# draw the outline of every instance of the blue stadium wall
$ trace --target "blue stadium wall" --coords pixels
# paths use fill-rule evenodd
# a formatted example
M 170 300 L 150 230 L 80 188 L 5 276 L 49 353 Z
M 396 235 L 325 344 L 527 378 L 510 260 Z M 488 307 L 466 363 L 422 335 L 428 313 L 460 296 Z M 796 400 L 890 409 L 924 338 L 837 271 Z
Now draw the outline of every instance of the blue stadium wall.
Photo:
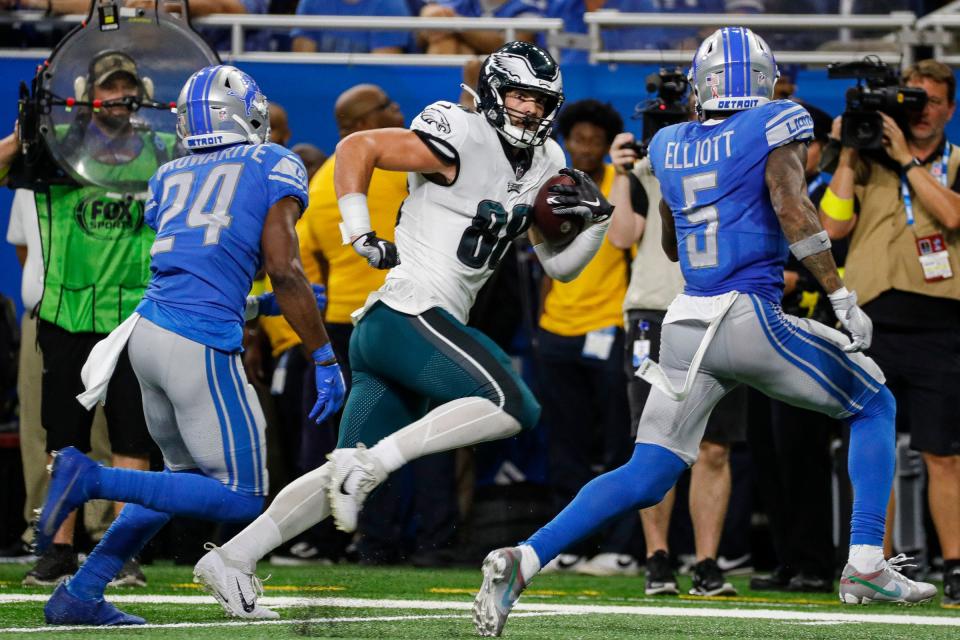
M 457 101 L 459 96 L 460 69 L 444 68 L 310 65 L 286 63 L 249 63 L 238 65 L 253 75 L 271 101 L 283 105 L 288 111 L 293 138 L 291 143 L 311 142 L 330 154 L 334 150 L 338 136 L 332 113 L 334 100 L 340 92 L 360 82 L 377 83 L 400 105 L 408 122 L 428 103 L 439 99 Z M 623 115 L 629 130 L 639 133 L 640 123 L 629 119 L 639 101 L 646 99 L 645 78 L 655 67 L 629 65 L 589 67 L 585 65 L 564 67 L 565 92 L 568 102 L 585 98 L 595 98 L 611 102 Z M 842 112 L 845 89 L 850 85 L 850 81 L 828 80 L 823 70 L 801 72 L 798 81 L 798 96 L 834 115 Z M 0 58 L 4 79 L 0 86 L 0 136 L 5 135 L 15 121 L 19 80 L 30 80 L 38 61 Z M 20 272 L 13 248 L 5 242 L 0 242 L 0 292 L 19 302 Z M 0 219 L 5 236 L 12 191 L 0 188 Z M 960 140 L 960 119 L 955 119 L 948 130 L 948 136 L 955 141 Z

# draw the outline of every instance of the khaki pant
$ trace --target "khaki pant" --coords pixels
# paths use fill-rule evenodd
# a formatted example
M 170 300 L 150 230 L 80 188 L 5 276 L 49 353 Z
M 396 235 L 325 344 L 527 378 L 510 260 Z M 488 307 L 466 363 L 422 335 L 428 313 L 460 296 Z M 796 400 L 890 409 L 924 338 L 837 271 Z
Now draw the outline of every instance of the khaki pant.
M 21 343 L 18 373 L 18 393 L 20 405 L 20 445 L 26 495 L 24 507 L 24 519 L 29 523 L 21 539 L 28 544 L 33 541 L 33 524 L 46 496 L 49 474 L 47 470 L 46 433 L 41 424 L 41 392 L 42 356 L 37 344 L 37 319 L 25 311 L 21 323 Z M 96 500 L 87 503 L 84 508 L 84 526 L 94 540 L 99 540 L 112 521 L 114 514 L 110 501 Z M 98 405 L 91 433 L 92 451 L 90 455 L 96 460 L 109 464 L 111 453 L 103 410 Z

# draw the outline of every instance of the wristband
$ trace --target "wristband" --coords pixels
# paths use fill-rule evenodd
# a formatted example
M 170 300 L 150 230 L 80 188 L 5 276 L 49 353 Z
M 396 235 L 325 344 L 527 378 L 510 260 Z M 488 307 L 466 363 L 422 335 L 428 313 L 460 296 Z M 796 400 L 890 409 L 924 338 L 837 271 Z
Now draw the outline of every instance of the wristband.
M 351 238 L 363 235 L 372 230 L 366 194 L 360 193 L 349 193 L 338 199 L 338 205 L 343 222 L 340 226 L 343 244 L 350 244 Z
M 330 342 L 318 348 L 312 353 L 312 357 L 315 364 L 318 365 L 328 366 L 336 362 L 336 357 Z
M 902 165 L 901 166 L 901 172 L 905 175 L 913 168 L 922 166 L 922 164 L 916 157 L 912 157 L 910 161 Z
M 840 198 L 834 193 L 830 187 L 827 187 L 820 202 L 820 209 L 831 219 L 842 222 L 852 219 L 854 212 L 854 202 L 853 198 Z
M 828 294 L 828 297 L 832 303 L 838 300 L 841 300 L 850 296 L 850 293 L 845 286 L 841 286 L 841 287 L 832 293 Z

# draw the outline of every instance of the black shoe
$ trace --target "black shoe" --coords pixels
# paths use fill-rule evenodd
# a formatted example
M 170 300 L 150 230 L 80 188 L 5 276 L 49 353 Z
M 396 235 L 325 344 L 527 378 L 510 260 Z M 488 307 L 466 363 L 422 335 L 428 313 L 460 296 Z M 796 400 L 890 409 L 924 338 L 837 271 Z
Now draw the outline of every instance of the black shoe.
M 786 590 L 789 585 L 791 579 L 795 574 L 793 571 L 781 565 L 775 568 L 772 574 L 756 576 L 750 579 L 750 589 L 756 591 L 781 591 Z
M 960 566 L 955 566 L 950 570 L 944 572 L 943 585 L 943 594 L 941 602 L 942 605 L 953 606 L 960 605 Z
M 833 582 L 831 579 L 800 573 L 791 578 L 785 590 L 789 592 L 806 593 L 832 593 L 834 589 Z
M 667 552 L 663 550 L 659 550 L 646 559 L 646 578 L 645 595 L 679 595 L 676 577 Z
M 33 552 L 31 546 L 18 538 L 17 540 L 6 547 L 0 549 L 0 564 L 32 564 L 36 562 L 38 558 Z
M 22 586 L 53 586 L 74 574 L 78 569 L 77 555 L 71 545 L 54 544 L 43 555 L 39 557 L 35 566 L 25 576 L 22 582 Z
M 127 561 L 116 576 L 108 585 L 110 587 L 143 587 L 147 586 L 147 581 L 143 572 L 137 559 L 134 558 Z
M 731 583 L 725 581 L 723 573 L 713 558 L 707 558 L 694 565 L 692 574 L 693 582 L 689 594 L 706 597 L 727 596 L 738 595 Z

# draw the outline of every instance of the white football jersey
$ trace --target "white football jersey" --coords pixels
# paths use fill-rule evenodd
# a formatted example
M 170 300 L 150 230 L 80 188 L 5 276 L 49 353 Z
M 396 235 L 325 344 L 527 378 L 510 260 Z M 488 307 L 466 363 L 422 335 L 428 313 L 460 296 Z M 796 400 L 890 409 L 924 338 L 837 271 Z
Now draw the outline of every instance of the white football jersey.
M 478 292 L 514 239 L 528 229 L 532 222 L 532 205 L 541 185 L 565 166 L 565 156 L 553 139 L 534 149 L 531 165 L 519 176 L 504 153 L 498 133 L 482 115 L 467 111 L 455 104 L 441 101 L 429 105 L 414 120 L 411 127 L 435 152 L 456 162 L 459 170 L 454 181 L 449 187 L 433 182 L 422 174 L 412 173 L 408 176 L 409 195 L 402 205 L 395 236 L 401 263 L 388 273 L 385 284 L 373 297 L 404 313 L 418 314 L 434 307 L 441 307 L 465 324 Z

